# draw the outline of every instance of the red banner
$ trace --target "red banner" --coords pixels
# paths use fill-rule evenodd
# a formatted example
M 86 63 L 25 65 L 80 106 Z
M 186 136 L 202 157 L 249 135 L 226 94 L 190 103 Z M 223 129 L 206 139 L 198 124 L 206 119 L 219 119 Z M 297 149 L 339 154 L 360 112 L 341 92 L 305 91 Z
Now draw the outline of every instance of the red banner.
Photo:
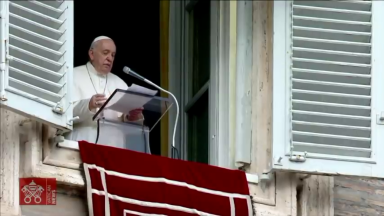
M 161 157 L 123 149 L 80 141 L 79 148 L 85 171 L 89 212 L 89 216 L 121 216 L 154 215 L 182 216 L 203 215 L 212 216 L 216 215 L 225 216 L 253 216 L 253 208 L 245 173 L 238 170 L 231 170 L 203 164 Z
M 20 178 L 19 180 L 20 198 L 20 205 L 56 205 L 56 191 L 57 193 L 56 178 Z

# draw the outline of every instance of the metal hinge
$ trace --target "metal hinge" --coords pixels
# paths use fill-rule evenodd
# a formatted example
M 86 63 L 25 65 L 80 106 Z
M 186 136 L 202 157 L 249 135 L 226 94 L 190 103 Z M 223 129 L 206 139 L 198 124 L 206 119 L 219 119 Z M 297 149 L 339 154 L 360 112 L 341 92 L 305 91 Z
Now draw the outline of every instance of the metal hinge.
M 68 125 L 69 126 L 73 126 L 73 122 L 76 120 L 80 119 L 79 116 L 75 116 L 77 117 L 73 117 L 72 119 L 68 120 L 67 126 Z
M 58 102 L 52 109 L 52 111 L 56 113 L 61 115 L 65 113 L 64 112 L 63 108 L 60 104 L 60 102 Z
M 65 110 L 64 109 L 60 102 L 56 102 L 58 103 L 52 108 L 52 111 L 56 113 L 61 115 L 65 113 L 70 107 L 72 104 L 73 103 L 69 103 L 69 104 Z
M 307 152 L 304 152 L 304 154 L 293 154 L 292 151 L 289 159 L 292 162 L 305 162 L 306 160 Z
M 384 112 L 380 112 L 382 113 L 376 115 L 376 123 L 379 125 L 384 125 Z

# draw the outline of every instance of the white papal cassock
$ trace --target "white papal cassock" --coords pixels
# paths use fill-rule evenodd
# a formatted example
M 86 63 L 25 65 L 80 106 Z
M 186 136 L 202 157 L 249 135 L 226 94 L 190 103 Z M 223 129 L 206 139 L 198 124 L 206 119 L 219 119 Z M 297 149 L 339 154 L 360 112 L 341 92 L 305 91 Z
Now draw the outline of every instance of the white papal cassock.
M 72 92 L 72 96 L 74 100 L 74 105 L 73 116 L 79 116 L 78 120 L 74 121 L 74 126 L 73 131 L 67 134 L 67 139 L 75 141 L 85 140 L 89 142 L 95 142 L 97 135 L 97 122 L 92 120 L 92 118 L 98 110 L 89 110 L 89 102 L 92 96 L 96 94 L 105 94 L 107 98 L 113 93 L 115 89 L 121 89 L 125 90 L 129 88 L 124 81 L 117 76 L 111 73 L 106 75 L 98 73 L 90 62 L 85 65 L 76 67 L 73 72 L 74 82 L 74 88 Z M 104 126 L 100 132 L 102 137 L 108 136 L 108 142 L 99 140 L 100 145 L 101 144 L 111 145 L 116 147 L 125 148 L 125 136 L 123 132 L 114 127 L 109 128 Z M 103 114 L 105 118 L 117 121 L 124 121 L 124 114 L 106 110 Z

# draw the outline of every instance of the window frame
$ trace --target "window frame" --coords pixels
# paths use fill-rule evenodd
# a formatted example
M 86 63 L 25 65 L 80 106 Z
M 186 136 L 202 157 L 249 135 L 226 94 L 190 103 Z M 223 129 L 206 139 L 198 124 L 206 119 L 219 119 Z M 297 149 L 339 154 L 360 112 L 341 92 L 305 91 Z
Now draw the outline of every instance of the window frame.
M 210 163 L 214 162 L 209 158 L 213 158 L 210 153 L 213 145 L 210 140 L 211 135 L 214 135 L 214 130 L 211 126 L 214 121 L 212 114 L 212 110 L 215 105 L 215 94 L 212 93 L 214 87 L 213 84 L 214 80 L 210 77 L 215 74 L 215 66 L 212 65 L 216 63 L 216 56 L 213 52 L 217 46 L 217 41 L 215 37 L 215 32 L 214 25 L 217 21 L 214 15 L 216 4 L 211 2 L 210 9 L 210 39 L 211 43 L 210 52 L 210 59 L 209 78 L 201 88 L 193 95 L 193 52 L 194 32 L 193 25 L 194 21 L 192 14 L 199 0 L 194 1 L 187 1 L 185 7 L 185 29 L 185 50 L 184 52 L 185 56 L 184 60 L 185 64 L 181 79 L 185 81 L 182 86 L 183 96 L 183 104 L 182 102 L 183 110 L 182 119 L 184 131 L 182 139 L 185 144 L 183 148 L 183 159 L 188 160 L 189 151 L 188 150 L 189 145 L 188 122 L 189 111 L 191 111 L 196 103 L 200 100 L 205 93 L 208 93 L 209 102 L 208 105 L 208 126 L 208 162 Z
M 198 1 L 184 1 L 184 28 L 183 26 L 184 34 L 184 48 L 183 52 L 184 58 L 184 63 L 181 76 L 182 82 L 182 96 L 181 122 L 183 130 L 181 136 L 182 143 L 184 144 L 181 148 L 182 155 L 181 158 L 187 160 L 188 158 L 188 113 L 187 107 L 191 108 L 206 91 L 208 91 L 209 97 L 209 102 L 208 106 L 209 112 L 208 126 L 209 124 L 208 151 L 208 158 L 209 164 L 215 164 L 217 163 L 212 156 L 212 149 L 215 145 L 214 141 L 215 131 L 214 123 L 215 119 L 213 115 L 213 110 L 215 107 L 215 93 L 213 89 L 215 89 L 214 82 L 216 71 L 216 63 L 217 59 L 214 51 L 217 47 L 216 31 L 215 27 L 217 22 L 217 17 L 215 15 L 217 3 L 211 1 L 210 18 L 211 26 L 210 35 L 211 39 L 210 66 L 210 78 L 199 90 L 194 96 L 192 93 L 192 88 L 191 84 L 192 76 L 192 50 L 189 48 L 192 48 L 193 34 L 190 30 L 193 28 L 189 25 L 192 23 L 190 19 L 190 14 Z
M 218 166 L 231 167 L 229 163 L 230 158 L 228 153 L 229 147 L 228 133 L 223 131 L 228 131 L 229 124 L 225 124 L 225 127 L 219 127 L 218 115 L 225 117 L 219 121 L 229 122 L 229 110 L 221 108 L 223 104 L 229 104 L 227 97 L 220 97 L 219 92 L 225 91 L 229 86 L 229 69 L 227 65 L 229 60 L 229 54 L 225 53 L 229 51 L 228 45 L 229 37 L 229 31 L 221 32 L 225 25 L 229 27 L 229 18 L 224 23 L 222 17 L 229 16 L 229 3 L 213 1 L 211 1 L 211 13 L 210 17 L 211 27 L 210 78 L 203 88 L 207 88 L 209 96 L 209 159 L 208 157 L 209 164 Z M 186 62 L 190 62 L 190 51 L 188 48 L 188 44 L 191 40 L 189 32 L 189 19 L 187 10 L 197 2 L 185 0 L 184 1 L 174 2 L 170 3 L 170 34 L 169 70 L 169 86 L 171 91 L 174 92 L 179 101 L 180 107 L 180 117 L 176 137 L 176 143 L 179 153 L 180 159 L 187 159 L 188 153 L 187 139 L 188 139 L 186 106 L 191 106 L 191 101 L 189 89 L 191 89 L 187 81 L 190 73 L 190 67 Z M 175 110 L 170 110 L 169 121 L 169 137 L 172 137 L 174 123 L 176 114 Z M 171 144 L 169 144 L 169 155 L 171 155 Z M 218 84 L 223 80 L 223 85 Z M 175 56 L 181 56 L 178 60 Z M 218 77 L 221 72 L 223 76 Z M 222 10 L 225 6 L 227 10 Z M 225 138 L 220 136 L 228 136 Z
M 335 175 L 340 175 L 359 176 L 379 178 L 384 177 L 384 159 L 383 155 L 384 151 L 384 145 L 380 145 L 378 141 L 384 141 L 384 125 L 378 125 L 376 119 L 378 114 L 384 110 L 384 100 L 378 100 L 379 92 L 384 92 L 384 85 L 380 85 L 379 80 L 384 80 L 384 74 L 378 71 L 384 71 L 384 65 L 383 61 L 377 61 L 378 57 L 384 55 L 384 42 L 378 39 L 384 37 L 384 28 L 375 27 L 379 21 L 384 19 L 384 3 L 377 1 L 372 1 L 372 27 L 373 31 L 372 42 L 372 106 L 371 112 L 372 144 L 372 150 L 373 158 L 369 160 L 357 160 L 357 158 L 350 158 L 350 160 L 341 160 L 336 157 L 332 158 L 325 158 L 308 156 L 305 162 L 291 162 L 289 159 L 290 154 L 289 144 L 285 141 L 289 140 L 289 133 L 288 129 L 290 123 L 287 119 L 290 114 L 288 107 L 290 91 L 289 89 L 290 83 L 288 71 L 290 66 L 290 34 L 287 30 L 290 26 L 290 8 L 293 1 L 274 1 L 274 15 L 273 24 L 274 28 L 273 41 L 273 110 L 273 154 L 272 161 L 273 169 L 285 171 Z M 376 12 L 373 10 L 379 10 L 383 12 Z

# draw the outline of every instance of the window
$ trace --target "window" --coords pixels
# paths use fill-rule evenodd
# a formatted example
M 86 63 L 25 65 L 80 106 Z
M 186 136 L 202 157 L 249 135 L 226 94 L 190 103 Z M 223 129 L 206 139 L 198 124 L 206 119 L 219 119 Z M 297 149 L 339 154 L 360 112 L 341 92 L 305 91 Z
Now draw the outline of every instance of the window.
M 208 159 L 209 145 L 209 126 L 208 128 L 209 120 L 209 104 L 208 89 L 203 94 L 199 96 L 199 98 L 192 106 L 187 112 L 188 118 L 188 124 L 187 128 L 188 138 L 187 145 L 188 143 L 188 155 L 187 160 L 194 161 L 204 163 L 209 163 Z
M 180 106 L 180 124 L 176 134 L 176 146 L 179 150 L 181 159 L 201 162 L 229 168 L 235 166 L 230 162 L 228 133 L 229 129 L 229 103 L 228 94 L 230 90 L 229 83 L 229 26 L 229 19 L 223 19 L 229 16 L 229 2 L 211 1 L 196 1 L 184 0 L 184 1 L 170 1 L 170 21 L 169 73 L 169 87 L 178 99 Z M 176 109 L 171 109 L 169 117 L 169 131 L 173 132 L 176 113 Z
M 5 62 L 5 66 L 1 72 L 1 80 L 0 84 L 2 104 L 7 108 L 19 113 L 49 124 L 57 128 L 65 130 L 71 130 L 72 109 L 71 96 L 73 57 L 73 1 L 1 1 L 1 12 L 2 16 L 1 23 L 1 62 Z
M 176 139 L 176 146 L 179 150 L 180 158 L 187 160 L 218 165 L 217 136 L 217 97 L 219 91 L 218 86 L 219 43 L 220 15 L 220 6 L 219 2 L 213 1 L 195 1 L 186 0 L 182 1 L 170 1 L 170 28 L 169 39 L 170 43 L 169 52 L 169 87 L 178 99 L 180 106 L 180 126 L 177 130 Z M 169 118 L 169 131 L 173 131 L 173 124 L 175 120 L 176 111 L 171 108 Z
M 210 1 L 199 1 L 195 2 L 191 2 L 187 5 L 186 9 L 188 13 L 188 35 L 190 36 L 187 44 L 188 48 L 187 52 L 190 57 L 187 61 L 187 80 L 184 89 L 188 100 L 184 108 L 187 117 L 186 119 L 187 125 L 186 129 L 187 133 L 187 160 L 205 163 L 209 163 L 209 103 L 210 105 L 209 96 L 210 62 L 210 7 Z
M 384 90 L 384 63 L 382 59 L 384 55 L 384 28 L 382 24 L 384 17 L 384 1 L 274 1 L 274 9 L 273 98 L 273 168 L 282 170 L 375 177 L 384 177 L 384 124 L 380 118 L 384 109 L 384 101 L 382 97 Z

